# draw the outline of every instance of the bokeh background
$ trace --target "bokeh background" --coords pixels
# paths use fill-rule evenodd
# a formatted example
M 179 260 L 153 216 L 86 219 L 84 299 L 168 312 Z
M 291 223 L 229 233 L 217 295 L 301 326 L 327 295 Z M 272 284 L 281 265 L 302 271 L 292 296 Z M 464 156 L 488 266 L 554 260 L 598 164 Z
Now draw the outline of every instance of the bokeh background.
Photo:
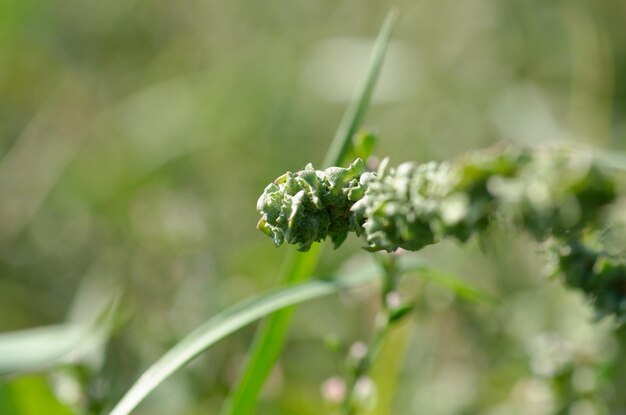
M 193 328 L 232 303 L 275 285 L 280 262 L 289 247 L 276 248 L 256 228 L 255 202 L 267 183 L 284 172 L 321 160 L 356 84 L 364 76 L 368 51 L 388 10 L 394 5 L 400 13 L 386 67 L 364 127 L 380 136 L 377 154 L 391 156 L 392 162 L 440 160 L 503 140 L 525 143 L 567 139 L 609 149 L 623 149 L 626 126 L 626 4 L 621 0 L 496 0 L 302 1 L 282 2 L 130 0 L 0 0 L 0 332 L 5 332 L 91 318 L 103 299 L 119 293 L 113 328 L 79 362 L 46 373 L 0 379 L 0 414 L 99 414 L 110 408 L 143 370 Z M 496 304 L 473 304 L 438 286 L 413 280 L 402 295 L 423 298 L 418 313 L 395 331 L 372 374 L 379 387 L 375 414 L 548 414 L 597 415 L 626 413 L 626 334 L 608 321 L 597 322 L 582 297 L 545 276 L 544 259 L 524 237 L 496 231 L 486 239 L 463 247 L 447 243 L 424 250 L 418 256 L 499 299 Z M 299 309 L 287 346 L 263 393 L 257 414 L 331 414 L 319 393 L 321 382 L 338 373 L 341 357 L 327 347 L 329 340 L 347 346 L 370 337 L 378 300 L 376 286 L 307 304 Z M 204 414 L 217 412 L 237 375 L 254 332 L 254 326 L 228 338 L 160 387 L 135 413 L 139 414 Z M 370 260 L 354 237 L 337 252 L 327 247 L 318 276 Z

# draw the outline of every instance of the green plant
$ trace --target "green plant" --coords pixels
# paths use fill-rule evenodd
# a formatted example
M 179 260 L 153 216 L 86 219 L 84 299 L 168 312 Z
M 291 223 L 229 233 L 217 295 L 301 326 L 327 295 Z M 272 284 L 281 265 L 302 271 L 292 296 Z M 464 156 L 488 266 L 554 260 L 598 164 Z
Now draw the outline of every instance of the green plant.
M 310 163 L 302 171 L 286 173 L 267 186 L 256 205 L 261 217 L 258 228 L 273 239 L 277 247 L 285 242 L 306 252 L 313 244 L 330 237 L 336 250 L 343 242 L 349 231 L 362 236 L 366 243 L 365 250 L 393 253 L 399 250 L 415 251 L 448 238 L 466 242 L 474 235 L 484 233 L 497 224 L 526 231 L 538 242 L 543 242 L 551 255 L 555 275 L 562 275 L 566 284 L 582 291 L 595 308 L 598 318 L 610 315 L 622 323 L 626 318 L 626 265 L 621 251 L 607 248 L 607 240 L 603 235 L 612 227 L 610 211 L 618 209 L 620 170 L 607 165 L 601 157 L 594 157 L 588 152 L 565 146 L 526 148 L 500 145 L 488 150 L 469 154 L 450 162 L 417 164 L 405 163 L 392 169 L 385 158 L 375 172 L 366 171 L 364 162 L 358 158 L 347 168 L 334 167 L 316 171 Z M 363 347 L 345 382 L 334 380 L 328 393 L 347 415 L 353 414 L 369 401 L 360 389 L 370 390 L 367 372 L 391 326 L 411 311 L 413 305 L 389 299 L 400 297 L 395 291 L 401 276 L 395 266 L 396 257 L 392 255 L 383 260 L 384 278 L 381 317 L 370 345 Z
M 373 53 L 368 75 L 356 99 L 348 109 L 325 159 L 325 170 L 317 170 L 310 163 L 303 171 L 285 173 L 268 185 L 258 201 L 257 208 L 261 214 L 257 227 L 278 245 L 293 244 L 300 253 L 288 252 L 280 277 L 281 288 L 251 299 L 222 312 L 190 334 L 147 370 L 112 411 L 114 415 L 128 414 L 155 388 L 169 376 L 218 341 L 246 324 L 274 313 L 261 328 L 249 353 L 246 368 L 223 409 L 223 413 L 240 415 L 252 412 L 263 383 L 280 352 L 293 312 L 293 305 L 382 277 L 381 312 L 370 345 L 361 344 L 348 358 L 342 394 L 334 397 L 334 404 L 345 414 L 353 414 L 372 403 L 362 390 L 368 384 L 368 373 L 391 329 L 415 308 L 417 300 L 406 300 L 397 290 L 402 277 L 416 272 L 426 280 L 443 285 L 465 299 L 484 299 L 489 297 L 456 278 L 418 263 L 407 262 L 393 252 L 414 251 L 448 238 L 465 242 L 477 234 L 485 234 L 495 223 L 526 230 L 552 254 L 554 269 L 564 275 L 566 283 L 583 290 L 593 302 L 599 314 L 624 317 L 626 269 L 619 259 L 602 248 L 602 230 L 609 226 L 602 214 L 615 205 L 619 195 L 618 176 L 623 163 L 605 155 L 591 157 L 584 151 L 563 146 L 530 149 L 501 145 L 482 152 L 469 154 L 451 162 L 417 164 L 408 162 L 392 169 L 384 159 L 374 172 L 367 169 L 365 160 L 371 153 L 374 144 L 371 134 L 357 134 L 381 66 L 395 17 L 392 13 L 384 25 Z M 348 275 L 304 282 L 313 272 L 321 251 L 319 242 L 329 237 L 337 249 L 351 232 L 364 238 L 367 251 L 387 251 L 379 258 L 379 266 Z M 354 160 L 348 167 L 341 167 L 350 159 Z
M 210 320 L 179 342 L 176 346 L 149 368 L 146 372 L 126 393 L 112 411 L 112 415 L 128 414 L 155 388 L 170 375 L 216 342 L 244 324 L 269 315 L 268 319 L 258 331 L 248 356 L 246 367 L 223 408 L 223 414 L 243 415 L 253 411 L 260 391 L 281 350 L 294 310 L 285 306 L 300 304 L 304 300 L 299 298 L 282 306 L 271 308 L 263 308 L 264 295 L 245 303 L 243 307 L 235 306 Z M 368 156 L 373 148 L 371 134 L 356 134 L 364 118 L 379 75 L 381 70 L 393 27 L 397 18 L 397 12 L 391 11 L 384 22 L 372 51 L 365 79 L 348 107 L 332 141 L 323 163 L 329 166 L 343 163 L 352 156 Z M 300 283 L 303 291 L 308 292 L 305 297 L 312 295 L 310 286 L 316 283 L 301 283 L 311 276 L 321 253 L 319 245 L 310 246 L 306 254 L 295 254 L 291 252 L 286 255 L 279 277 L 279 284 L 289 291 L 291 285 Z M 458 287 L 463 293 L 474 292 L 471 288 L 458 281 Z M 255 309 L 254 318 L 249 319 L 249 308 Z M 376 271 L 372 277 L 379 277 L 380 273 Z M 344 286 L 340 283 L 334 286 L 339 288 Z M 443 281 L 444 286 L 451 281 Z
M 550 239 L 558 269 L 568 284 L 585 291 L 601 316 L 611 314 L 622 320 L 626 317 L 626 267 L 616 256 L 594 247 L 602 242 L 598 234 L 611 225 L 602 220 L 607 208 L 617 200 L 617 171 L 606 168 L 587 153 L 563 147 L 526 149 L 499 146 L 487 151 L 470 154 L 452 162 L 419 164 L 405 163 L 395 168 L 388 168 L 386 160 L 382 162 L 376 173 L 365 171 L 363 161 L 358 159 L 348 168 L 335 167 L 320 171 L 309 165 L 302 171 L 283 175 L 267 187 L 259 200 L 258 209 L 261 214 L 259 229 L 271 237 L 277 246 L 285 242 L 296 245 L 299 250 L 308 250 L 313 243 L 330 237 L 336 248 L 345 240 L 348 230 L 364 236 L 367 250 L 393 252 L 399 249 L 414 251 L 447 238 L 453 238 L 465 243 L 472 235 L 486 231 L 494 222 L 505 223 L 527 231 L 539 242 Z
M 47 6 L 27 1 L 11 1 L 2 16 L 2 110 L 0 164 L 0 414 L 103 414 L 125 395 L 113 412 L 164 413 L 277 414 L 354 413 L 372 415 L 419 413 L 447 415 L 480 413 L 609 414 L 625 409 L 626 365 L 626 324 L 615 330 L 624 313 L 624 158 L 620 136 L 626 119 L 623 2 L 544 2 L 405 2 L 399 41 L 393 45 L 372 118 L 384 140 L 376 154 L 393 156 L 385 168 L 372 156 L 374 136 L 362 129 L 394 20 L 393 13 L 383 26 L 369 65 L 359 59 L 366 34 L 375 34 L 381 3 L 291 2 L 276 8 L 238 2 L 200 2 L 183 7 L 159 1 L 156 7 L 137 7 L 131 2 L 76 2 Z M 455 153 L 503 138 L 526 144 L 542 140 L 584 140 L 611 153 L 566 147 L 520 148 L 502 146 L 447 162 L 399 165 L 404 160 L 449 160 Z M 324 157 L 348 82 L 365 75 Z M 271 186 L 260 204 L 263 217 L 256 231 L 254 202 L 267 182 L 289 168 L 293 171 Z M 90 294 L 82 281 L 103 282 Z

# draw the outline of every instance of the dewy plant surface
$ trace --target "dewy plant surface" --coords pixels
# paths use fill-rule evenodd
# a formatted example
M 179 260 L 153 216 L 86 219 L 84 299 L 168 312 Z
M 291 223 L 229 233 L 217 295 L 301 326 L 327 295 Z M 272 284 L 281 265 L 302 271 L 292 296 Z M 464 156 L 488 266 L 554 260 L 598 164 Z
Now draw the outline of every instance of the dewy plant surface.
M 390 169 L 384 160 L 376 172 L 366 172 L 364 161 L 357 159 L 347 168 L 334 167 L 316 171 L 310 163 L 303 171 L 284 174 L 267 187 L 258 202 L 257 207 L 262 216 L 257 227 L 273 239 L 277 246 L 286 242 L 305 252 L 314 243 L 330 237 L 337 249 L 350 231 L 363 236 L 368 250 L 392 252 L 400 248 L 414 251 L 447 238 L 454 238 L 462 242 L 485 230 L 495 221 L 516 226 L 527 231 L 538 241 L 552 240 L 556 246 L 558 270 L 564 275 L 566 283 L 587 292 L 600 315 L 613 314 L 620 318 L 626 317 L 626 267 L 618 260 L 596 247 L 598 231 L 609 225 L 603 220 L 605 209 L 615 202 L 618 196 L 616 171 L 605 168 L 586 152 L 560 147 L 527 149 L 499 146 L 482 152 L 472 153 L 451 162 L 405 163 Z

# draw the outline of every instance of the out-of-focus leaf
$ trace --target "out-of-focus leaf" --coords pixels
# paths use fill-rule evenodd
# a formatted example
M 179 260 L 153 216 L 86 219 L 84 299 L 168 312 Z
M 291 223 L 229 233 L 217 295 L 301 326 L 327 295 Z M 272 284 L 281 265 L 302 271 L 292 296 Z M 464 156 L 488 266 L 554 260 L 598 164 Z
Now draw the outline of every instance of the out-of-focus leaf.
M 466 300 L 478 303 L 497 303 L 498 299 L 486 292 L 465 281 L 460 277 L 442 270 L 430 267 L 422 267 L 416 275 L 420 278 L 435 283 L 451 291 L 459 297 Z M 413 264 L 419 264 L 420 260 L 410 256 L 405 256 L 399 259 L 402 269 L 411 269 Z
M 354 159 L 359 158 L 365 160 L 372 155 L 376 145 L 377 139 L 376 135 L 366 131 L 362 131 L 353 136 L 352 145 L 353 149 L 352 154 Z
M 64 324 L 55 326 L 43 327 L 0 334 L 0 375 L 4 375 L 40 369 L 51 365 L 61 360 L 74 350 L 81 341 L 88 336 L 89 328 L 84 326 L 73 324 Z
M 148 394 L 173 373 L 220 340 L 246 325 L 278 310 L 337 292 L 341 290 L 370 282 L 380 276 L 382 272 L 375 265 L 340 277 L 334 278 L 317 279 L 272 290 L 244 301 L 230 308 L 225 310 L 213 317 L 182 340 L 147 370 L 129 390 L 119 403 L 115 406 L 110 415 L 125 415 L 130 413 Z M 413 261 L 399 269 L 403 272 L 413 272 L 424 268 L 423 262 Z
M 103 346 L 106 340 L 108 329 L 117 305 L 117 295 L 113 290 L 103 291 L 102 287 L 84 286 L 77 295 L 67 323 L 4 333 L 0 333 L 0 376 L 42 370 L 58 364 L 82 361 L 86 359 L 92 362 L 101 360 Z
M 389 321 L 390 323 L 399 321 L 408 315 L 414 308 L 414 304 L 406 304 L 394 310 L 390 313 L 389 317 Z
M 25 376 L 4 384 L 0 384 L 0 414 L 7 415 L 71 415 L 75 413 L 62 403 L 56 398 L 46 380 L 44 376 Z

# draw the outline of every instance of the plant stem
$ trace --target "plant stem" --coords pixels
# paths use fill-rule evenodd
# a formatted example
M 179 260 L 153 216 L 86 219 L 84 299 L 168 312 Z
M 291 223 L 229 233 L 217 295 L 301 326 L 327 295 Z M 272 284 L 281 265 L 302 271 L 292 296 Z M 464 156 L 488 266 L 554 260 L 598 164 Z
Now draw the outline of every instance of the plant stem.
M 357 385 L 360 379 L 368 374 L 373 363 L 379 354 L 385 340 L 393 325 L 397 320 L 393 318 L 394 314 L 397 310 L 397 306 L 389 302 L 389 295 L 395 292 L 400 280 L 401 274 L 399 271 L 397 262 L 398 254 L 386 254 L 379 256 L 379 261 L 384 271 L 383 282 L 381 293 L 381 301 L 382 307 L 380 318 L 376 320 L 376 326 L 374 334 L 367 348 L 366 354 L 359 360 L 350 374 L 347 384 L 347 392 L 343 407 L 343 413 L 346 415 L 356 415 L 357 407 L 354 402 Z

